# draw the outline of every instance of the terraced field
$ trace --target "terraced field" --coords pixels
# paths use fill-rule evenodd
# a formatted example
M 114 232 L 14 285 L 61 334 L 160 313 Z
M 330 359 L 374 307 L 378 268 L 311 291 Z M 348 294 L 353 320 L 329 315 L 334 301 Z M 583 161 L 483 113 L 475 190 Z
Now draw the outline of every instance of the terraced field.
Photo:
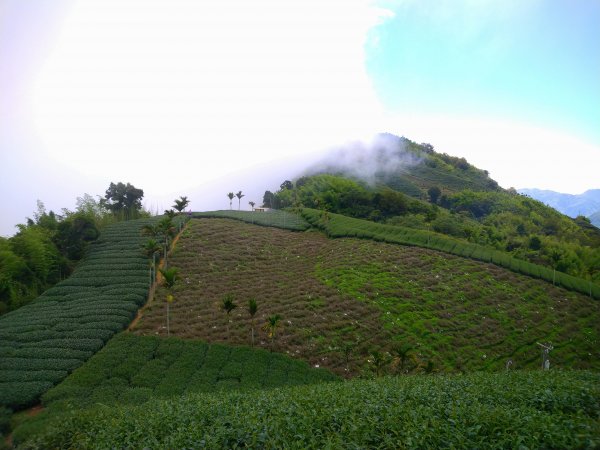
M 495 266 L 430 250 L 351 238 L 329 239 L 317 231 L 297 232 L 262 227 L 233 220 L 201 218 L 192 220 L 176 247 L 170 266 L 179 268 L 181 279 L 174 289 L 175 300 L 170 309 L 171 334 L 179 337 L 201 339 L 205 341 L 248 345 L 251 338 L 252 321 L 246 309 L 248 299 L 255 298 L 259 308 L 253 325 L 258 336 L 257 346 L 285 353 L 341 374 L 354 375 L 367 371 L 387 372 L 400 369 L 385 358 L 385 367 L 376 366 L 373 355 L 384 355 L 402 344 L 412 347 L 402 371 L 502 369 L 510 357 L 514 368 L 536 368 L 540 362 L 538 342 L 552 342 L 555 348 L 551 354 L 552 367 L 599 368 L 600 303 L 589 298 Z M 166 335 L 166 290 L 159 289 L 153 303 L 146 308 L 134 331 L 141 335 Z M 259 328 L 272 313 L 282 316 L 282 327 L 271 341 Z M 220 308 L 224 294 L 232 294 L 238 306 L 229 316 Z

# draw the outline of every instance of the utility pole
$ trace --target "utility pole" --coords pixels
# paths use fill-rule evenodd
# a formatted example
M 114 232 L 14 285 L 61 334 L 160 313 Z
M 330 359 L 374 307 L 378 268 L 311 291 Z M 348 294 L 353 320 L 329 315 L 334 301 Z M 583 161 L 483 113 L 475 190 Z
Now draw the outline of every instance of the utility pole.
M 542 370 L 549 370 L 550 367 L 549 352 L 554 349 L 551 343 L 547 344 L 542 344 L 538 342 L 537 345 L 539 345 L 542 349 Z

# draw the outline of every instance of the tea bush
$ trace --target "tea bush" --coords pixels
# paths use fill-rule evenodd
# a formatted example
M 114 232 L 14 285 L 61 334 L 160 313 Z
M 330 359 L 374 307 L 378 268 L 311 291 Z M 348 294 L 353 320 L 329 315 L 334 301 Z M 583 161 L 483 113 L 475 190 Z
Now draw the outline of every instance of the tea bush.
M 193 218 L 226 218 L 238 220 L 249 223 L 260 225 L 298 231 L 302 231 L 307 230 L 310 226 L 302 217 L 297 214 L 282 210 L 256 211 L 246 211 L 220 210 L 222 211 L 201 212 L 193 213 Z
M 158 217 L 117 223 L 107 227 L 98 240 L 91 245 L 88 254 L 80 264 L 71 277 L 59 283 L 26 306 L 0 317 L 0 372 L 0 404 L 14 409 L 22 408 L 35 403 L 43 392 L 58 382 L 102 347 L 117 332 L 127 326 L 134 317 L 138 308 L 146 302 L 150 282 L 148 261 L 140 249 L 147 238 L 139 234 L 142 226 L 156 222 Z
M 292 359 L 284 355 L 246 347 L 233 347 L 175 338 L 144 337 L 123 333 L 115 337 L 84 365 L 73 372 L 66 380 L 43 395 L 42 400 L 44 405 L 52 407 L 53 403 L 61 400 L 80 407 L 92 405 L 97 402 L 105 404 L 110 402 L 139 403 L 153 396 L 163 397 L 195 392 L 212 392 L 224 389 L 248 389 L 303 384 L 338 379 L 325 369 L 312 369 L 305 362 Z M 106 393 L 108 385 L 113 391 L 118 390 L 118 396 L 114 392 Z
M 87 410 L 70 409 L 40 416 L 17 429 L 13 437 L 20 448 L 203 448 L 390 448 L 594 448 L 600 444 L 600 374 L 591 372 L 536 371 L 532 372 L 475 373 L 457 376 L 410 376 L 318 384 L 245 392 L 241 391 L 186 395 L 177 399 L 152 400 L 140 406 L 99 405 Z M 146 391 L 140 389 L 129 393 L 128 397 L 146 397 Z

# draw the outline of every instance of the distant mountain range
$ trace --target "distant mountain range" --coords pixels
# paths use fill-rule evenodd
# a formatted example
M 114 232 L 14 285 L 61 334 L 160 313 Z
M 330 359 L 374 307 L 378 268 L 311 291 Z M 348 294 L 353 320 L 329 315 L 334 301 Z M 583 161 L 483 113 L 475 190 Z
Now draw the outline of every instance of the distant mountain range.
M 576 217 L 580 215 L 588 217 L 596 227 L 600 227 L 600 189 L 592 189 L 577 195 L 561 193 L 549 190 L 533 189 L 520 189 L 519 193 L 527 195 L 546 204 L 571 217 Z

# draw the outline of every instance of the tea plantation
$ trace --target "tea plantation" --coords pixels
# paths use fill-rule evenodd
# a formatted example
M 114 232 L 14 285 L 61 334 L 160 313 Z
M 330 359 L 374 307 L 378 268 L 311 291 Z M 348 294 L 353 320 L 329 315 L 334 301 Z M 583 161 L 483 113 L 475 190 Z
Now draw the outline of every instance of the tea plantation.
M 387 225 L 312 209 L 304 208 L 301 212 L 302 217 L 313 226 L 323 230 L 331 237 L 354 237 L 398 244 L 415 246 L 437 250 L 456 255 L 485 262 L 489 262 L 521 274 L 544 280 L 570 290 L 588 295 L 593 298 L 600 299 L 600 286 L 585 280 L 519 259 L 514 258 L 503 252 L 436 233 L 413 229 L 399 226 Z
M 45 406 L 57 407 L 65 404 L 78 407 L 86 407 L 96 404 L 123 403 L 140 404 L 154 397 L 171 397 L 189 393 L 234 390 L 246 390 L 313 383 L 323 381 L 334 381 L 338 378 L 326 370 L 310 368 L 306 362 L 293 359 L 281 354 L 247 347 L 235 347 L 175 338 L 142 337 L 127 333 L 122 333 L 114 338 L 84 365 L 72 373 L 66 380 L 43 395 L 42 401 Z
M 236 391 L 187 395 L 175 400 L 152 400 L 141 406 L 99 405 L 86 410 L 65 411 L 49 419 L 27 423 L 15 432 L 14 439 L 19 448 L 212 448 L 381 448 L 385 449 L 408 448 L 594 448 L 600 444 L 600 374 L 588 372 L 539 372 L 480 373 L 458 376 L 410 376 L 321 384 L 247 392 Z
M 243 221 L 249 223 L 258 225 L 285 229 L 297 231 L 303 231 L 309 228 L 310 224 L 299 215 L 282 210 L 253 211 L 220 210 L 222 211 L 200 212 L 193 213 L 193 218 L 225 218 Z
M 27 305 L 0 318 L 0 404 L 17 410 L 36 403 L 41 394 L 60 381 L 100 349 L 114 334 L 127 326 L 135 315 L 139 307 L 146 302 L 150 282 L 148 261 L 141 251 L 142 244 L 146 239 L 139 234 L 143 225 L 153 223 L 157 219 L 143 219 L 114 224 L 106 228 L 99 239 L 92 245 L 88 255 L 80 264 L 71 277 L 61 282 Z

